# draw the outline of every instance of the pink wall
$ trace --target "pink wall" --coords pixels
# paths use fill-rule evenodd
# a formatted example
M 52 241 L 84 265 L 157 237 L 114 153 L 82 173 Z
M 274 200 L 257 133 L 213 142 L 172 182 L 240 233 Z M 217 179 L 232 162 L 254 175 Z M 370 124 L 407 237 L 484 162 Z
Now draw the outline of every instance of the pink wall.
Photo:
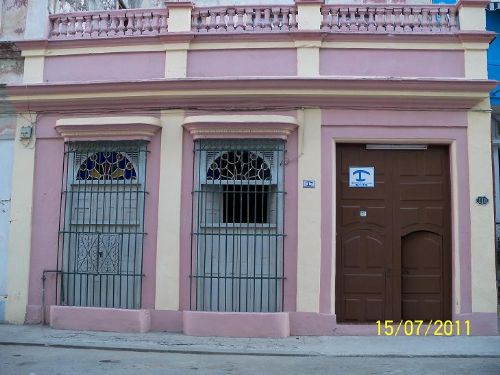
M 320 75 L 347 76 L 379 76 L 402 77 L 465 77 L 464 51 L 429 50 L 351 49 L 320 49 Z
M 44 71 L 44 82 L 72 82 L 95 81 L 119 81 L 143 79 L 160 78 L 164 78 L 165 60 L 165 52 L 142 52 L 140 53 L 111 53 L 87 55 L 78 55 L 46 57 Z
M 54 129 L 56 121 L 60 116 L 56 115 L 40 115 L 37 125 L 37 140 L 35 154 L 34 188 L 31 249 L 27 318 L 27 322 L 37 322 L 40 318 L 42 298 L 42 274 L 44 270 L 56 270 L 56 266 L 58 246 L 59 216 L 63 174 L 64 141 Z M 160 154 L 160 134 L 156 134 L 148 145 L 148 159 L 146 183 L 146 188 L 149 193 L 146 198 L 145 211 L 146 209 L 145 225 L 144 256 L 143 271 L 146 275 L 143 279 L 143 291 L 142 304 L 144 308 L 153 308 L 155 295 L 157 218 Z M 48 274 L 46 288 L 46 305 L 55 304 L 55 293 L 56 281 L 55 274 Z
M 193 50 L 188 52 L 188 56 L 187 77 L 232 77 L 243 76 L 241 77 L 255 76 L 259 77 L 266 76 L 295 76 L 297 73 L 297 61 L 295 49 L 236 49 L 232 50 Z
M 467 122 L 467 116 L 465 112 L 445 112 L 395 111 L 383 110 L 377 111 L 323 110 L 322 117 L 322 153 L 324 157 L 322 161 L 322 179 L 323 183 L 322 196 L 322 261 L 320 295 L 320 312 L 327 313 L 332 311 L 334 303 L 330 298 L 331 292 L 331 281 L 332 271 L 331 266 L 332 254 L 336 251 L 332 246 L 332 234 L 335 229 L 334 219 L 331 207 L 333 202 L 332 191 L 333 178 L 332 173 L 332 141 L 343 142 L 362 143 L 369 139 L 383 139 L 387 142 L 405 139 L 417 143 L 429 143 L 427 139 L 432 139 L 433 143 L 446 144 L 456 143 L 458 163 L 460 167 L 457 172 L 458 187 L 452 185 L 452 189 L 458 189 L 458 207 L 459 229 L 460 246 L 459 250 L 460 258 L 460 285 L 453 284 L 453 290 L 460 290 L 461 308 L 462 313 L 471 312 L 470 234 L 469 192 L 468 181 Z M 454 284 L 455 264 L 452 261 L 452 279 Z M 457 296 L 453 296 L 453 306 Z

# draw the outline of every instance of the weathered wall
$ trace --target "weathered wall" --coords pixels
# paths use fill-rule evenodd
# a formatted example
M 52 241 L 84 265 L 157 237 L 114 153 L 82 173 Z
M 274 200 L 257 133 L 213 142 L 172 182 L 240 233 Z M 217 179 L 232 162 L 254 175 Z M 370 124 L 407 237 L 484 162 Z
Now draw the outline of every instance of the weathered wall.
M 2 0 L 0 3 L 0 41 L 9 41 L 23 39 L 23 33 L 24 35 L 26 16 L 27 12 L 28 0 Z

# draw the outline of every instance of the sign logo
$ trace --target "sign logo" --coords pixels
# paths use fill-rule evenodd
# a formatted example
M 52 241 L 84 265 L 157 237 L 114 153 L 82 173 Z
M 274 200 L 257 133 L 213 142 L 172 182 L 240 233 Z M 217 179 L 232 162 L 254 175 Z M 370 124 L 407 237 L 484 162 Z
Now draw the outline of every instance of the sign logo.
M 374 167 L 366 167 L 356 166 L 354 167 L 349 167 L 349 187 L 366 188 L 375 188 Z

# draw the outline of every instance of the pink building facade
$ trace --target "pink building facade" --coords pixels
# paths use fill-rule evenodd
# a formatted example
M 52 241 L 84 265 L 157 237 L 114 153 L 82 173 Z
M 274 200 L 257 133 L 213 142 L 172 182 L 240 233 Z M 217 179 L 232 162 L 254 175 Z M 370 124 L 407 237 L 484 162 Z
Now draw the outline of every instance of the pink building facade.
M 476 204 L 476 198 L 492 198 L 489 92 L 495 85 L 486 75 L 486 50 L 493 35 L 484 30 L 484 1 L 464 0 L 455 6 L 409 5 L 331 5 L 305 0 L 285 6 L 199 8 L 190 3 L 167 3 L 166 8 L 51 15 L 47 39 L 18 42 L 25 59 L 25 84 L 9 86 L 10 99 L 19 112 L 15 151 L 6 320 L 21 323 L 47 323 L 56 328 L 120 331 L 170 331 L 196 335 L 278 337 L 297 335 L 376 334 L 376 320 L 470 320 L 473 334 L 497 333 L 493 206 Z

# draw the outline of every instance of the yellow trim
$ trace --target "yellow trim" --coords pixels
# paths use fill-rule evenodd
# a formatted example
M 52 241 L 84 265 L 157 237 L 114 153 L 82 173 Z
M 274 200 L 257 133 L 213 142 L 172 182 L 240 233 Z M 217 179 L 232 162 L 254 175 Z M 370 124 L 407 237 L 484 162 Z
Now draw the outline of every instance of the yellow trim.
M 298 29 L 302 31 L 307 30 L 320 30 L 321 26 L 322 16 L 320 11 L 321 5 L 318 3 L 314 3 L 310 4 L 306 3 L 297 3 L 298 25 Z
M 306 109 L 298 111 L 299 127 L 298 188 L 298 215 L 297 272 L 297 312 L 319 312 L 321 260 L 321 162 L 321 109 Z M 302 182 L 305 178 L 315 180 L 316 184 L 316 189 L 303 189 Z
M 491 153 L 491 120 L 489 112 L 468 111 L 468 144 L 469 166 L 471 236 L 471 272 L 472 294 L 472 312 L 497 312 L 495 256 L 494 205 Z M 479 206 L 475 202 L 477 196 L 487 196 L 491 202 L 484 206 Z M 490 109 L 489 100 L 485 100 L 478 109 Z
M 484 31 L 486 27 L 486 13 L 484 7 L 459 7 L 459 19 L 460 29 L 463 31 Z
M 139 124 L 143 124 L 156 126 L 160 127 L 161 123 L 160 119 L 150 116 L 107 116 L 105 117 L 99 117 L 77 118 L 62 118 L 56 121 L 56 126 L 88 125 L 114 125 Z
M 297 75 L 300 77 L 319 77 L 319 65 L 320 63 L 319 48 L 297 48 Z
M 44 75 L 44 69 L 45 57 L 41 56 L 34 56 L 32 57 L 25 57 L 23 79 L 23 83 L 27 84 L 38 83 L 43 83 Z
M 186 49 L 182 50 L 166 50 L 165 69 L 165 78 L 187 78 L 187 61 L 188 57 L 187 50 Z
M 455 305 L 451 307 L 454 313 L 461 313 L 461 296 L 460 291 L 461 279 L 460 266 L 461 262 L 460 247 L 460 227 L 459 222 L 460 218 L 458 189 L 459 191 L 458 172 L 459 167 L 458 163 L 457 146 L 456 141 L 453 141 L 450 146 L 450 173 L 451 206 L 452 210 L 451 215 L 452 243 L 452 255 L 453 267 L 452 278 L 453 276 L 452 285 Z
M 464 50 L 465 78 L 474 79 L 488 79 L 487 66 L 487 50 Z
M 200 116 L 187 116 L 184 120 L 184 124 L 209 122 L 218 123 L 284 123 L 297 124 L 297 120 L 293 116 L 275 115 L 202 115 Z
M 160 173 L 158 217 L 158 228 L 156 262 L 156 285 L 155 310 L 179 310 L 179 298 L 180 276 L 179 268 L 180 256 L 180 237 L 181 203 L 182 159 L 182 149 L 184 110 L 172 110 L 170 111 L 162 111 L 161 118 L 162 123 Z
M 381 42 L 377 41 L 369 42 L 355 42 L 357 41 L 342 42 L 326 41 L 322 43 L 322 48 L 343 49 L 392 49 L 415 50 L 463 50 L 464 48 L 460 42 L 454 43 L 430 43 L 416 42 L 412 43 L 404 42 Z
M 187 32 L 191 31 L 191 7 L 185 6 L 180 7 L 178 6 L 169 6 L 168 31 L 171 32 Z
M 135 98 L 146 97 L 174 97 L 185 96 L 189 97 L 196 96 L 213 96 L 215 95 L 231 97 L 237 95 L 243 95 L 288 97 L 296 95 L 303 95 L 340 97 L 344 96 L 363 97 L 369 97 L 380 96 L 401 98 L 402 97 L 461 98 L 463 97 L 476 98 L 488 98 L 487 94 L 479 92 L 421 91 L 399 90 L 326 90 L 322 89 L 314 90 L 309 89 L 281 90 L 271 89 L 269 90 L 200 90 L 196 91 L 190 90 L 181 90 L 145 91 L 129 92 L 124 91 L 118 92 L 102 92 L 88 93 L 66 94 L 42 94 L 26 96 L 27 95 L 13 95 L 8 98 L 13 102 L 43 100 L 85 99 L 98 98 L 122 98 L 131 97 Z
M 370 42 L 356 41 L 343 42 L 339 41 L 324 41 L 312 40 L 304 44 L 304 41 L 283 41 L 271 42 L 257 41 L 213 42 L 193 41 L 190 43 L 157 43 L 138 45 L 108 46 L 79 47 L 75 48 L 55 48 L 28 50 L 22 51 L 22 56 L 28 57 L 41 56 L 47 56 L 83 55 L 94 54 L 121 53 L 148 52 L 161 52 L 172 49 L 176 50 L 183 49 L 188 49 L 189 51 L 206 50 L 256 49 L 285 49 L 308 46 L 315 46 L 327 49 L 391 49 L 414 50 L 453 50 L 476 49 L 487 49 L 488 43 L 463 43 L 459 42 L 455 43 L 429 43 L 417 42 L 413 43 L 403 42 L 388 42 L 374 41 Z
M 17 135 L 14 145 L 14 160 L 12 180 L 11 221 L 10 225 L 7 268 L 7 296 L 5 318 L 8 323 L 24 324 L 28 297 L 32 225 L 33 187 L 35 156 L 35 139 L 28 143 L 20 140 Z M 29 114 L 19 114 L 17 118 L 17 134 L 19 135 L 20 127 L 32 125 Z

